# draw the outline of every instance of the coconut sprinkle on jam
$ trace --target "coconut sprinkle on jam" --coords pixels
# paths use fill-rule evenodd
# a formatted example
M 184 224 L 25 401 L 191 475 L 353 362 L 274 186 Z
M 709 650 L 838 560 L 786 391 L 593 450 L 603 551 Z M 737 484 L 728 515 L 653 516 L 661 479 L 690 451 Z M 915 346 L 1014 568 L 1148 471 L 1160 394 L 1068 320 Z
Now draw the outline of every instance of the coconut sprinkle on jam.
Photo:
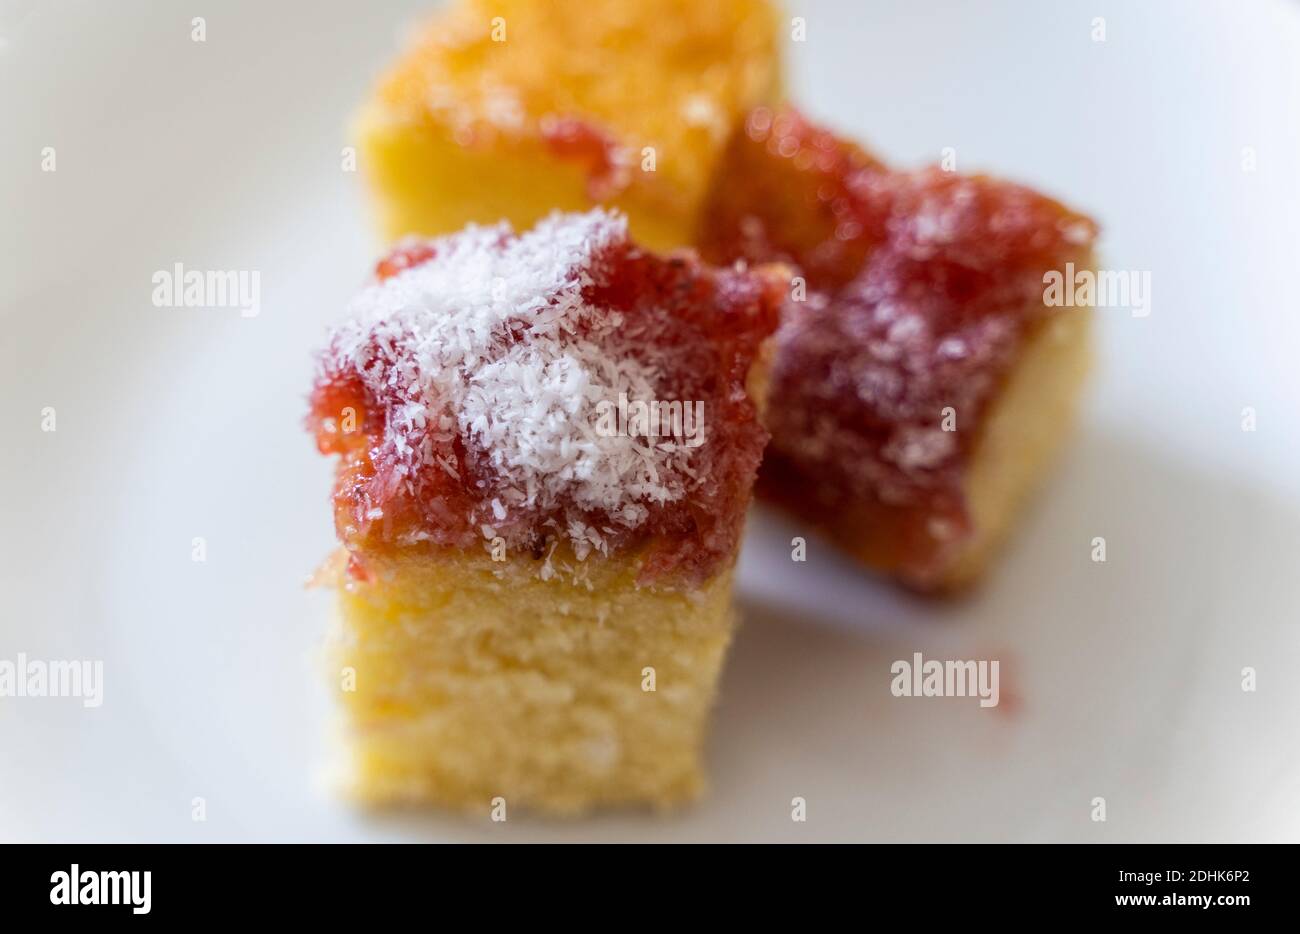
M 310 421 L 322 452 L 342 455 L 335 495 L 337 527 L 344 542 L 470 547 L 477 543 L 545 556 L 564 542 L 577 559 L 618 549 L 643 548 L 645 578 L 674 570 L 706 576 L 735 547 L 748 490 L 765 440 L 743 385 L 759 344 L 774 329 L 787 280 L 771 272 L 710 269 L 687 253 L 659 259 L 630 243 L 622 215 L 596 210 L 583 214 L 555 214 L 520 235 L 505 225 L 469 228 L 452 236 L 401 245 L 378 265 L 375 281 L 358 295 L 321 356 Z M 602 431 L 597 413 L 619 400 L 700 400 L 705 416 L 704 442 L 693 447 L 632 434 Z

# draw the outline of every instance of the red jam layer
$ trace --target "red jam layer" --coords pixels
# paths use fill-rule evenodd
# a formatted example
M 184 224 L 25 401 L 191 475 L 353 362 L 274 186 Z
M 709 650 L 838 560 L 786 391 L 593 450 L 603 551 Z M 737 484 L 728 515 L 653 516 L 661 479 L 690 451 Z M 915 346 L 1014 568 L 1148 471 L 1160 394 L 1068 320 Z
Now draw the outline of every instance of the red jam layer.
M 761 342 L 774 331 L 788 286 L 788 270 L 713 270 L 689 254 L 659 258 L 624 241 L 606 248 L 590 262 L 581 298 L 600 315 L 621 315 L 620 336 L 658 375 L 658 399 L 703 401 L 707 439 L 690 453 L 687 495 L 669 503 L 646 501 L 647 517 L 632 529 L 607 514 L 580 509 L 570 500 L 544 513 L 513 510 L 505 523 L 494 523 L 492 504 L 496 480 L 488 455 L 460 432 L 422 442 L 431 445 L 432 462 L 413 477 L 391 442 L 391 423 L 408 398 L 400 392 L 375 393 L 361 376 L 376 364 L 377 354 L 357 360 L 326 350 L 310 401 L 309 425 L 322 453 L 340 455 L 334 498 L 337 533 L 363 565 L 367 549 L 403 546 L 418 541 L 459 548 L 485 548 L 484 522 L 538 560 L 547 556 L 575 519 L 600 532 L 608 553 L 637 551 L 641 560 L 640 580 L 647 583 L 671 574 L 675 582 L 697 583 L 707 579 L 734 557 L 757 468 L 767 438 L 744 386 Z M 439 241 L 404 245 L 380 261 L 375 274 L 381 282 L 436 256 Z M 529 341 L 529 325 L 523 321 L 511 327 L 510 340 Z
M 796 265 L 807 279 L 808 300 L 795 304 L 778 331 L 768 424 L 774 438 L 763 470 L 791 497 L 806 503 L 815 489 L 818 506 L 828 517 L 863 499 L 910 512 L 923 528 L 895 530 L 903 538 L 932 544 L 915 548 L 918 563 L 937 557 L 940 546 L 970 530 L 962 489 L 966 462 L 986 408 L 1014 364 L 1025 337 L 1051 310 L 1042 301 L 1044 271 L 1087 261 L 1097 229 L 1092 221 L 1029 189 L 981 176 L 964 176 L 934 168 L 899 173 L 791 111 L 776 112 L 756 110 L 733 139 L 699 235 L 702 256 L 713 262 L 781 260 Z M 956 431 L 942 430 L 947 412 Z
M 540 120 L 539 133 L 548 150 L 560 159 L 569 160 L 582 167 L 586 177 L 586 192 L 589 199 L 597 203 L 611 199 L 627 187 L 631 177 L 623 151 L 607 133 L 589 122 L 576 117 L 551 115 Z
M 375 276 L 378 281 L 383 282 L 403 271 L 433 259 L 436 254 L 434 247 L 426 242 L 416 242 L 399 245 L 376 264 Z

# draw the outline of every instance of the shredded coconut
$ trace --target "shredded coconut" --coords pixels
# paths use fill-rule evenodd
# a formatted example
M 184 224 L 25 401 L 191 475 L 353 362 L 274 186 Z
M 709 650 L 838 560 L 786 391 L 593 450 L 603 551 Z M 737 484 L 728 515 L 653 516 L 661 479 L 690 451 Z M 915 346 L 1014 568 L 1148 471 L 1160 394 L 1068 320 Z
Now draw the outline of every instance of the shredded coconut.
M 354 370 L 376 399 L 400 400 L 388 405 L 381 453 L 392 460 L 403 483 L 418 485 L 425 467 L 461 478 L 465 465 L 446 453 L 457 440 L 475 467 L 480 502 L 466 520 L 487 538 L 509 533 L 511 525 L 558 509 L 602 513 L 624 528 L 635 528 L 647 518 L 647 504 L 673 502 L 685 495 L 690 475 L 684 455 L 624 434 L 598 433 L 596 411 L 601 400 L 654 399 L 659 375 L 648 354 L 636 353 L 622 333 L 620 313 L 586 304 L 582 291 L 609 250 L 628 244 L 624 217 L 596 209 L 586 214 L 554 215 L 517 237 L 506 224 L 476 227 L 430 242 L 434 257 L 365 288 L 352 302 L 348 321 L 335 332 L 325 364 L 337 371 Z M 603 550 L 603 536 L 574 517 L 564 529 L 580 557 L 592 548 Z

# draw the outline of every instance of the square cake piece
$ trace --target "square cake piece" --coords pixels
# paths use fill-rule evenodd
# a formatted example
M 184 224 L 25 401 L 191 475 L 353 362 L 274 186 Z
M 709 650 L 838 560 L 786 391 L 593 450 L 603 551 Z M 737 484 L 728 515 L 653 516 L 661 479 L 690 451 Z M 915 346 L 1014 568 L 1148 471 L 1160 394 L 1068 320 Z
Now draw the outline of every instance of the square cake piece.
M 564 813 L 605 805 L 681 803 L 700 792 L 704 729 L 733 625 L 731 575 L 765 435 L 748 389 L 790 283 L 785 267 L 713 270 L 686 252 L 662 258 L 633 245 L 622 217 L 599 209 L 583 214 L 555 214 L 521 235 L 503 223 L 403 245 L 384 260 L 321 356 L 310 421 L 321 451 L 338 456 L 334 520 L 345 551 L 335 565 L 342 617 L 333 644 L 348 742 L 348 783 L 353 795 L 370 802 L 433 802 L 487 814 L 495 805 Z
M 449 233 L 471 222 L 509 221 L 521 230 L 555 210 L 581 210 L 597 204 L 616 206 L 626 213 L 634 238 L 652 249 L 689 245 L 705 190 L 727 140 L 749 109 L 773 98 L 779 87 L 776 16 L 767 0 L 628 0 L 621 2 L 571 0 L 457 0 L 428 23 L 383 78 L 355 124 L 361 167 L 371 183 L 385 237 Z
M 702 256 L 716 263 L 786 261 L 800 268 L 807 294 L 793 304 L 776 337 L 767 422 L 773 437 L 760 474 L 759 495 L 784 506 L 867 564 L 920 589 L 956 588 L 978 577 L 1067 432 L 1087 368 L 1090 308 L 1049 308 L 1044 297 L 1046 272 L 1089 268 L 1097 229 L 1092 221 L 1029 189 L 983 176 L 966 176 L 936 168 L 894 172 L 872 156 L 790 111 L 759 108 L 732 140 L 703 215 L 698 239 Z

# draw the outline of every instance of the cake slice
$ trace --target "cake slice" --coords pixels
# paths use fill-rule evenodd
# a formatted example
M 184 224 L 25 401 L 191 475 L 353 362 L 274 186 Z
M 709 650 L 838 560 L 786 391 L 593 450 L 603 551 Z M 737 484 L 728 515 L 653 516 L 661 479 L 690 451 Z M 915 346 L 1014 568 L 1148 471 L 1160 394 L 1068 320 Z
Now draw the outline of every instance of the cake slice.
M 602 805 L 681 803 L 700 792 L 700 756 L 707 716 L 734 623 L 730 578 L 765 437 L 747 387 L 789 285 L 788 269 L 713 270 L 685 251 L 662 259 L 632 244 L 623 217 L 599 209 L 583 214 L 555 214 L 521 235 L 503 223 L 403 245 L 384 259 L 321 355 L 310 418 L 321 452 L 339 456 L 333 505 L 344 554 L 335 565 L 342 617 L 333 646 L 348 741 L 346 782 L 357 797 L 370 802 L 431 802 L 486 813 L 496 805 L 565 813 Z
M 457 0 L 430 20 L 383 78 L 355 124 L 362 168 L 370 180 L 384 236 L 447 234 L 471 222 L 509 221 L 522 229 L 557 209 L 580 210 L 596 204 L 615 205 L 627 214 L 633 236 L 651 249 L 689 245 L 705 190 L 729 136 L 751 108 L 774 97 L 779 83 L 775 12 L 766 0 Z
M 1090 308 L 1051 308 L 1044 302 L 1045 272 L 1090 266 L 1095 223 L 1032 190 L 982 176 L 965 176 L 935 168 L 899 172 L 792 111 L 759 108 L 731 140 L 703 215 L 698 239 L 702 256 L 717 263 L 786 261 L 800 267 L 807 299 L 793 305 L 775 340 L 768 425 L 773 437 L 760 474 L 759 495 L 787 508 L 869 565 L 922 589 L 954 588 L 978 578 L 1065 435 L 1087 370 Z

